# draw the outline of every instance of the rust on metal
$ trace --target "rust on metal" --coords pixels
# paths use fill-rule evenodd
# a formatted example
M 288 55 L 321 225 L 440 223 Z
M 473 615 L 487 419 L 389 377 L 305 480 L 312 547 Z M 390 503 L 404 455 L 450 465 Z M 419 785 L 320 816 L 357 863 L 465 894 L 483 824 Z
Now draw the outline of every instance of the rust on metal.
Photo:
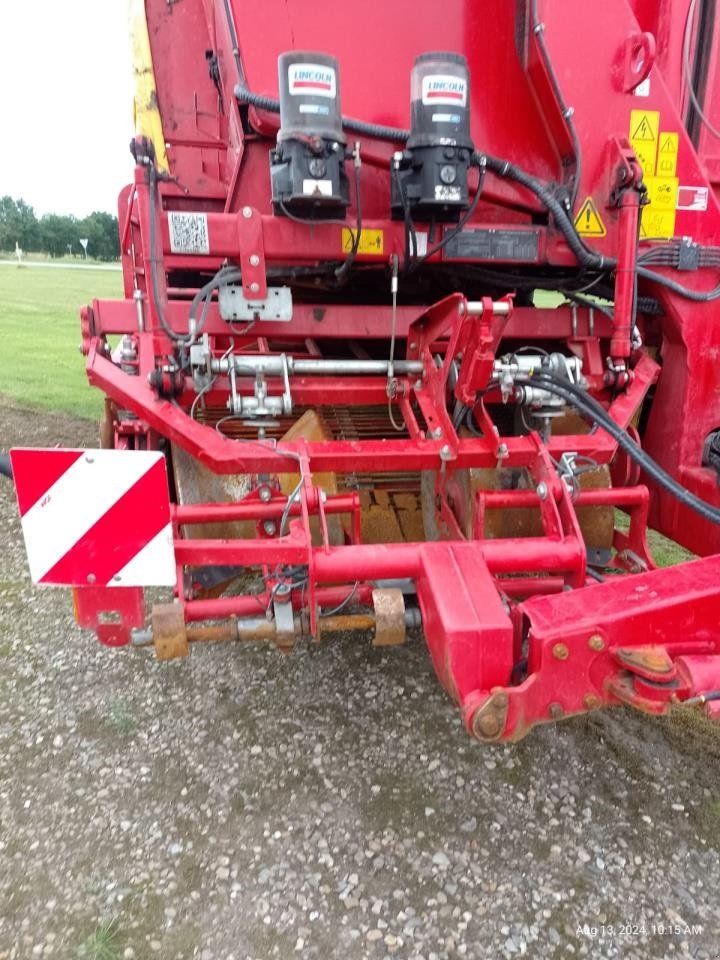
M 490 742 L 498 740 L 501 736 L 505 728 L 509 705 L 508 695 L 504 691 L 491 694 L 483 704 L 475 711 L 472 721 L 472 733 L 479 740 L 483 742 Z
M 614 651 L 616 659 L 625 667 L 632 672 L 651 679 L 659 677 L 666 681 L 676 674 L 675 666 L 667 651 L 663 647 L 647 645 L 642 647 L 630 648 L 619 648 Z
M 555 658 L 559 660 L 564 660 L 568 659 L 569 655 L 569 650 L 566 644 L 562 643 L 556 643 L 553 647 L 552 651 Z
M 178 604 L 172 603 L 168 604 L 157 604 L 152 608 L 151 619 L 154 646 L 157 660 L 164 661 L 186 656 L 189 652 L 187 632 L 182 607 Z
M 349 614 L 324 617 L 319 619 L 319 628 L 320 634 L 328 633 L 345 632 L 360 630 L 373 630 L 376 625 L 376 617 L 370 614 Z
M 599 634 L 594 634 L 588 639 L 588 644 L 589 648 L 593 650 L 598 652 L 603 650 L 605 645 L 603 637 Z
M 405 612 L 405 604 L 403 595 L 401 590 L 396 588 L 376 589 L 372 591 L 372 596 L 375 615 L 375 634 L 373 640 L 373 646 L 387 646 L 404 644 L 406 637 Z

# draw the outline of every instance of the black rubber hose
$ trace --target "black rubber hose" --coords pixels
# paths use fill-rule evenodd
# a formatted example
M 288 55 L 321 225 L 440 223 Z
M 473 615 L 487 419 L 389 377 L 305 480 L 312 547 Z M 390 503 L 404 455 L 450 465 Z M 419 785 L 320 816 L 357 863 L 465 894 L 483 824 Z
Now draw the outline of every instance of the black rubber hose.
M 696 302 L 709 302 L 720 298 L 720 285 L 715 287 L 708 291 L 696 291 L 686 287 L 669 278 L 642 267 L 638 265 L 637 270 L 637 276 L 665 287 L 686 299 Z
M 476 152 L 473 156 L 474 163 L 479 166 L 483 164 L 500 178 L 512 180 L 531 191 L 551 214 L 577 260 L 583 267 L 607 272 L 617 266 L 617 259 L 605 257 L 585 245 L 566 209 L 553 193 L 550 187 L 507 160 Z M 720 286 L 706 292 L 691 290 L 670 279 L 638 266 L 637 275 L 644 279 L 662 285 L 688 300 L 696 302 L 707 302 L 720 298 Z M 393 142 L 405 142 L 409 137 L 410 131 L 392 127 L 372 124 L 344 116 L 342 123 L 345 128 L 364 135 Z M 241 84 L 237 84 L 234 91 L 238 100 L 269 112 L 279 113 L 280 105 L 277 99 L 253 93 Z
M 13 478 L 13 474 L 9 454 L 0 454 L 0 474 L 12 480 Z
M 575 169 L 570 196 L 570 209 L 574 209 L 580 184 L 582 169 L 582 157 L 579 139 L 573 118 L 573 111 L 567 105 L 562 94 L 555 70 L 544 37 L 544 26 L 539 17 L 537 0 L 532 1 L 532 27 L 540 53 L 544 63 L 553 92 L 567 129 L 575 156 Z
M 342 126 L 346 129 L 372 138 L 386 140 L 393 142 L 403 143 L 407 141 L 410 135 L 409 130 L 371 123 L 348 117 L 342 117 Z M 234 89 L 234 93 L 237 100 L 267 112 L 280 113 L 280 101 L 271 97 L 254 93 L 242 84 L 237 84 Z
M 604 257 L 586 246 L 579 235 L 567 211 L 549 187 L 509 161 L 477 152 L 473 155 L 475 163 L 479 165 L 484 162 L 489 170 L 501 178 L 513 180 L 532 192 L 552 215 L 557 226 L 563 234 L 570 248 L 582 266 L 594 269 L 604 270 L 613 268 L 617 265 L 614 259 Z
M 427 259 L 444 248 L 453 239 L 458 236 L 464 227 L 472 217 L 476 210 L 482 195 L 485 177 L 486 168 L 481 165 L 479 178 L 475 194 L 468 208 L 454 228 L 444 235 L 442 239 L 431 248 L 420 258 L 411 264 L 409 272 L 411 273 L 424 263 Z
M 625 430 L 617 424 L 602 406 L 593 398 L 579 388 L 567 381 L 558 379 L 546 373 L 541 372 L 525 380 L 527 384 L 538 386 L 559 397 L 571 405 L 608 433 L 628 455 L 633 460 L 654 480 L 681 503 L 713 523 L 720 525 L 720 509 L 702 500 L 673 478 L 652 458 L 636 444 Z
M 157 317 L 162 328 L 169 339 L 175 343 L 186 343 L 190 338 L 176 333 L 169 325 L 164 314 L 158 294 L 156 247 L 157 219 L 156 201 L 157 197 L 157 170 L 152 164 L 149 168 L 150 202 L 149 206 L 150 236 L 150 292 Z

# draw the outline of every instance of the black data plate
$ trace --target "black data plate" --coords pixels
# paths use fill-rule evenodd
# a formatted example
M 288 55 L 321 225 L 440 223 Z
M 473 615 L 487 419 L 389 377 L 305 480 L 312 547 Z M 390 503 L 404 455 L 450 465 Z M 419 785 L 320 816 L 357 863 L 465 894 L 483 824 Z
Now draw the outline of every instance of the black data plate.
M 539 231 L 526 230 L 488 229 L 472 229 L 461 231 L 457 236 L 448 241 L 444 248 L 445 259 L 517 262 L 537 262 L 539 258 Z

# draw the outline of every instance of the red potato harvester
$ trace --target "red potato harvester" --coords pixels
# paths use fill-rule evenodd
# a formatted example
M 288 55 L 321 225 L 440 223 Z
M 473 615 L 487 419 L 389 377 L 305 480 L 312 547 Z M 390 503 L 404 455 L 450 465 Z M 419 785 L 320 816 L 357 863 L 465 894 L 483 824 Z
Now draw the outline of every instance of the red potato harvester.
M 370 631 L 379 646 L 403 643 L 408 628 L 421 627 L 440 682 L 459 706 L 469 733 L 485 742 L 519 739 L 535 724 L 622 702 L 657 715 L 682 702 L 720 718 L 720 212 L 716 193 L 720 175 L 720 21 L 711 0 L 606 0 L 601 5 L 549 0 L 393 4 L 368 0 L 359 18 L 330 3 L 132 0 L 136 98 L 135 177 L 119 200 L 124 300 L 96 300 L 82 311 L 82 345 L 89 381 L 106 395 L 101 450 L 13 450 L 11 456 L 31 572 L 36 583 L 72 585 L 78 621 L 109 645 L 153 643 L 161 660 L 188 654 L 190 642 L 266 640 L 287 651 L 301 635 L 321 640 L 338 631 Z M 670 569 L 657 569 L 645 538 L 649 524 L 702 557 Z M 175 602 L 155 605 L 146 626 L 144 587 L 172 584 Z

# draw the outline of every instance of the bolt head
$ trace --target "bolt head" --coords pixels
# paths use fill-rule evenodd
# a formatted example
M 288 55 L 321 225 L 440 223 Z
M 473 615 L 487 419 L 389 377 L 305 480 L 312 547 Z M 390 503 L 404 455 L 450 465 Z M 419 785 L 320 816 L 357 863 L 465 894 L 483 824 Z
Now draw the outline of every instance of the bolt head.
M 548 493 L 548 489 L 546 484 L 544 482 L 540 482 L 536 488 L 536 492 L 539 498 L 544 501 L 547 497 Z
M 258 283 L 256 282 L 252 282 L 249 288 L 251 292 L 256 293 L 259 291 L 260 287 Z
M 563 661 L 569 658 L 569 650 L 567 646 L 563 643 L 558 643 L 553 646 L 552 652 L 554 657 L 559 660 Z
M 274 536 L 276 532 L 276 525 L 275 521 L 271 520 L 266 520 L 263 524 L 263 530 L 267 536 Z
M 244 206 L 242 210 L 242 214 L 244 218 L 248 219 L 252 217 L 252 208 L 248 206 Z
M 605 645 L 604 640 L 602 636 L 598 634 L 594 634 L 589 638 L 588 643 L 589 648 L 595 651 L 602 651 Z
M 260 257 L 256 254 L 252 254 L 249 259 L 251 266 L 256 267 L 258 266 L 260 262 Z
M 492 739 L 499 735 L 501 731 L 501 718 L 494 713 L 487 712 L 481 715 L 474 723 L 474 728 L 476 735 L 484 739 Z
M 498 457 L 505 458 L 508 454 L 508 448 L 505 443 L 501 443 L 498 448 Z
M 272 494 L 270 488 L 266 486 L 262 486 L 259 491 L 259 497 L 262 502 L 266 502 L 270 501 Z

